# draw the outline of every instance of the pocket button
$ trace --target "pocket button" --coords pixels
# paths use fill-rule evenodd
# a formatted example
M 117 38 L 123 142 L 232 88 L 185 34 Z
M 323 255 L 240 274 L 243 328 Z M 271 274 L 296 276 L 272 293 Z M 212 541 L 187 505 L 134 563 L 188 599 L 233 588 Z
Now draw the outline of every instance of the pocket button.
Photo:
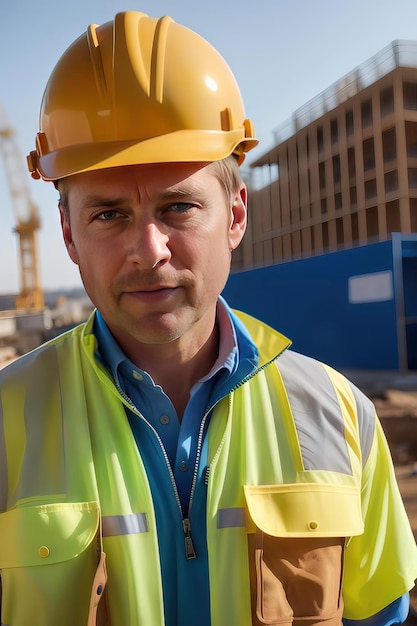
M 38 551 L 39 556 L 42 558 L 46 558 L 49 556 L 50 552 L 49 548 L 46 546 L 41 546 Z

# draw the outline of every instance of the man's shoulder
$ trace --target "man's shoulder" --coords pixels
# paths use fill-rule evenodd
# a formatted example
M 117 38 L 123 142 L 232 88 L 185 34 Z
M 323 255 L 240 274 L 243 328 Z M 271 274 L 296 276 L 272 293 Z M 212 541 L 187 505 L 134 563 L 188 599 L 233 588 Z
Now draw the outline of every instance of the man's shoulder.
M 297 381 L 301 384 L 312 377 L 322 376 L 330 371 L 334 372 L 336 376 L 344 378 L 342 374 L 324 362 L 317 358 L 297 351 L 291 348 L 289 348 L 277 357 L 276 362 L 278 369 L 287 372 L 295 377 Z
M 314 395 L 320 395 L 326 387 L 337 393 L 340 402 L 344 403 L 353 404 L 357 408 L 370 409 L 373 414 L 374 408 L 370 399 L 343 373 L 332 366 L 314 357 L 310 356 L 288 349 L 276 359 L 277 366 L 283 377 L 288 383 Z
M 81 324 L 43 343 L 29 352 L 23 354 L 0 370 L 0 385 L 19 379 L 30 378 L 42 371 L 46 373 L 52 372 L 56 361 L 58 351 L 63 348 L 69 348 L 80 341 L 85 324 Z

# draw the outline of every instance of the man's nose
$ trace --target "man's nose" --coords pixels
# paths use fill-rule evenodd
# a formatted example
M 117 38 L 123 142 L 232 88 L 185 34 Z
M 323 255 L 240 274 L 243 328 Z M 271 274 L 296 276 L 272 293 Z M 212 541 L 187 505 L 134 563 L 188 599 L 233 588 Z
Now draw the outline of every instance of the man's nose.
M 132 247 L 130 253 L 130 260 L 140 266 L 141 269 L 152 269 L 165 262 L 171 258 L 171 252 L 169 246 L 169 236 L 160 225 L 154 222 L 149 222 L 145 224 L 143 222 L 137 226 L 132 234 Z

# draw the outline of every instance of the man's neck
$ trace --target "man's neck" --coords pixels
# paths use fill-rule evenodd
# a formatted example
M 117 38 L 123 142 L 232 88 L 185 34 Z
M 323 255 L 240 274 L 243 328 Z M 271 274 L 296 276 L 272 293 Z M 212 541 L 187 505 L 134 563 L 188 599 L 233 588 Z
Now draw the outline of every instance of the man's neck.
M 175 359 L 170 364 L 169 360 L 164 362 L 162 368 L 160 361 L 154 372 L 152 367 L 146 370 L 152 377 L 155 383 L 160 385 L 175 407 L 178 417 L 181 420 L 190 397 L 190 392 L 193 386 L 203 377 L 209 373 L 218 356 L 219 344 L 218 330 L 216 325 L 206 343 L 192 356 L 182 360 Z
M 219 355 L 219 344 L 220 332 L 216 308 L 201 318 L 184 333 L 174 340 L 160 343 L 148 343 L 136 340 L 131 334 L 127 335 L 120 333 L 108 326 L 109 330 L 125 355 L 134 365 L 146 372 L 151 376 L 155 384 L 159 385 L 170 399 L 174 406 L 180 419 L 181 419 L 189 400 L 191 390 L 196 383 L 211 371 Z
M 173 404 L 180 420 L 189 400 L 191 390 L 195 383 L 210 372 L 219 355 L 219 332 L 215 314 L 200 320 L 189 331 L 175 340 L 166 343 L 148 344 L 141 342 L 136 342 L 132 336 L 122 337 L 113 332 L 113 335 L 121 348 L 132 363 L 150 375 L 155 383 L 161 387 Z

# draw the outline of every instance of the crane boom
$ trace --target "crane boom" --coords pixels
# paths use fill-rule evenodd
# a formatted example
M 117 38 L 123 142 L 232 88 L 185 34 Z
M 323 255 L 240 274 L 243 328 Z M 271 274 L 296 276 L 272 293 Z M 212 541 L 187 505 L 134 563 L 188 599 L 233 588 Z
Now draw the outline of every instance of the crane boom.
M 20 292 L 16 300 L 16 308 L 34 311 L 44 310 L 44 297 L 40 282 L 37 237 L 37 232 L 40 227 L 40 222 L 38 210 L 31 198 L 28 185 L 23 167 L 23 161 L 15 137 L 14 130 L 6 123 L 3 115 L 0 121 L 0 149 L 4 162 L 6 177 L 14 209 L 16 221 L 15 231 L 19 237 Z

